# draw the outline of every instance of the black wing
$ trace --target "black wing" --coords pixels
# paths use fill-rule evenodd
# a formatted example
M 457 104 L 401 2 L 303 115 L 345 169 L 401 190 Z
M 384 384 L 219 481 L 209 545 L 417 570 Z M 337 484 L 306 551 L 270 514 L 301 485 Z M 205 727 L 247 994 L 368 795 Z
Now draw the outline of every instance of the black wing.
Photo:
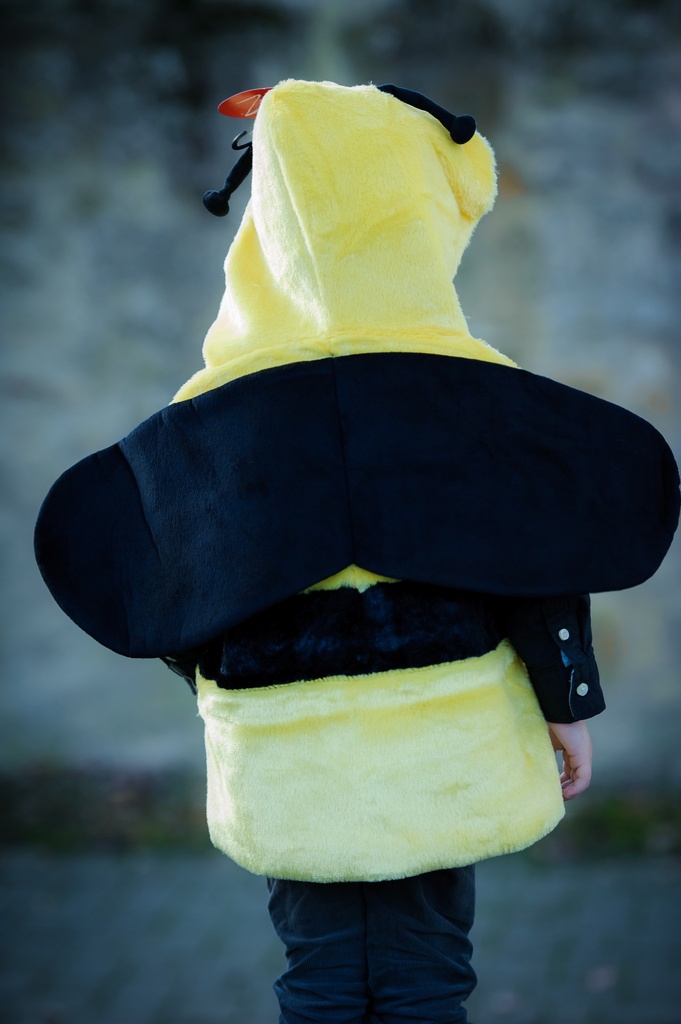
M 119 443 L 81 461 L 58 480 L 45 500 L 36 529 L 36 555 L 46 583 L 66 614 L 104 645 L 127 656 L 152 657 L 199 646 L 251 615 L 354 563 L 379 574 L 494 594 L 525 595 L 571 594 L 631 587 L 652 576 L 670 545 L 679 513 L 678 470 L 666 442 L 650 424 L 617 406 L 525 371 L 483 362 L 425 354 L 378 353 L 292 364 L 250 375 L 155 414 Z

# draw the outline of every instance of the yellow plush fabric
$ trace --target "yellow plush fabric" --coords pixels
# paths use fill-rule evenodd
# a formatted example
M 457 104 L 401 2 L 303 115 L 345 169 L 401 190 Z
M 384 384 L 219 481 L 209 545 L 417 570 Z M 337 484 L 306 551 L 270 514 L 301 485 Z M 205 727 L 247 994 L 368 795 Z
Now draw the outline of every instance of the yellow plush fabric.
M 318 590 L 334 590 L 346 586 L 351 587 L 361 592 L 379 582 L 397 582 L 396 580 L 370 572 L 356 565 L 352 564 L 336 574 L 321 581 L 306 589 L 305 593 Z
M 497 190 L 493 150 L 478 133 L 466 144 L 458 147 L 435 118 L 369 86 L 349 88 L 329 83 L 286 81 L 273 88 L 264 98 L 254 123 L 251 198 L 225 263 L 226 289 L 216 320 L 206 335 L 203 352 L 206 366 L 180 389 L 175 400 L 188 399 L 247 373 L 295 361 L 376 351 L 413 351 L 474 358 L 513 365 L 512 361 L 469 333 L 452 280 L 478 219 L 492 207 Z
M 564 812 L 560 784 L 548 734 L 525 670 L 506 643 L 488 655 L 451 664 L 237 691 L 222 690 L 212 681 L 198 678 L 199 709 L 205 724 L 208 777 L 208 820 L 213 843 L 255 873 L 320 881 L 394 878 L 467 863 L 527 846 L 553 828 Z M 459 147 L 435 118 L 367 85 L 349 89 L 330 83 L 285 81 L 265 95 L 254 125 L 252 196 L 225 263 L 226 291 L 203 348 L 206 366 L 182 387 L 174 400 L 186 400 L 248 373 L 299 361 L 377 351 L 427 352 L 514 365 L 512 361 L 470 334 L 451 280 L 478 219 L 491 208 L 497 190 L 492 149 L 480 135 Z M 385 579 L 355 565 L 312 589 L 365 588 Z
M 457 663 L 354 677 L 336 677 L 253 690 L 227 691 L 199 677 L 199 709 L 205 723 L 208 766 L 208 821 L 212 842 L 242 866 L 257 874 L 316 881 L 388 879 L 464 864 L 524 848 L 552 829 L 564 814 L 555 761 L 544 721 L 522 664 L 506 641 L 495 652 Z

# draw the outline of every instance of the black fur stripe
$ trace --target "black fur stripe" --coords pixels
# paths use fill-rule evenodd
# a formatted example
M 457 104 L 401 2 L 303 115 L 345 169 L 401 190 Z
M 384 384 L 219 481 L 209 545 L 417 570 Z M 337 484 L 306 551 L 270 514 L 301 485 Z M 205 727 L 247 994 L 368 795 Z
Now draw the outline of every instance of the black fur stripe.
M 242 689 L 340 675 L 353 675 L 429 665 L 483 655 L 496 647 L 502 638 L 485 597 L 444 587 L 406 582 L 376 584 L 363 592 L 348 587 L 296 595 L 234 627 L 203 650 L 198 666 L 202 675 L 226 689 Z

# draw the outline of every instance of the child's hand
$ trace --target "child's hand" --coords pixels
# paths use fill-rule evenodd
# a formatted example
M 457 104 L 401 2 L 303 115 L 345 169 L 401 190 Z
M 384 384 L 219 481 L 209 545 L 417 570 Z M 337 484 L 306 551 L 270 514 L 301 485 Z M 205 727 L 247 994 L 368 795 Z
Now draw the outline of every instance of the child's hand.
M 560 778 L 564 800 L 570 800 L 582 794 L 590 785 L 592 762 L 592 746 L 589 732 L 585 721 L 578 721 L 571 723 L 547 723 L 554 750 L 563 752 L 563 768 Z

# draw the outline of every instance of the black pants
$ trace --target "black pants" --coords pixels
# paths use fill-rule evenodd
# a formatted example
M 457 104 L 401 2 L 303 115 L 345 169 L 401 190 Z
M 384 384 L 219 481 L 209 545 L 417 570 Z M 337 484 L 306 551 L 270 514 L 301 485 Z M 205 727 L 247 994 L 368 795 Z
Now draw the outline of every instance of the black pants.
M 467 936 L 474 918 L 474 866 L 437 871 L 397 881 L 371 882 L 314 883 L 268 879 L 270 915 L 277 933 L 286 947 L 288 968 L 274 985 L 281 1009 L 280 1024 L 394 1024 L 408 1020 L 417 1024 L 465 1024 L 468 1018 L 461 1003 L 475 988 L 476 976 L 470 964 L 472 946 Z

